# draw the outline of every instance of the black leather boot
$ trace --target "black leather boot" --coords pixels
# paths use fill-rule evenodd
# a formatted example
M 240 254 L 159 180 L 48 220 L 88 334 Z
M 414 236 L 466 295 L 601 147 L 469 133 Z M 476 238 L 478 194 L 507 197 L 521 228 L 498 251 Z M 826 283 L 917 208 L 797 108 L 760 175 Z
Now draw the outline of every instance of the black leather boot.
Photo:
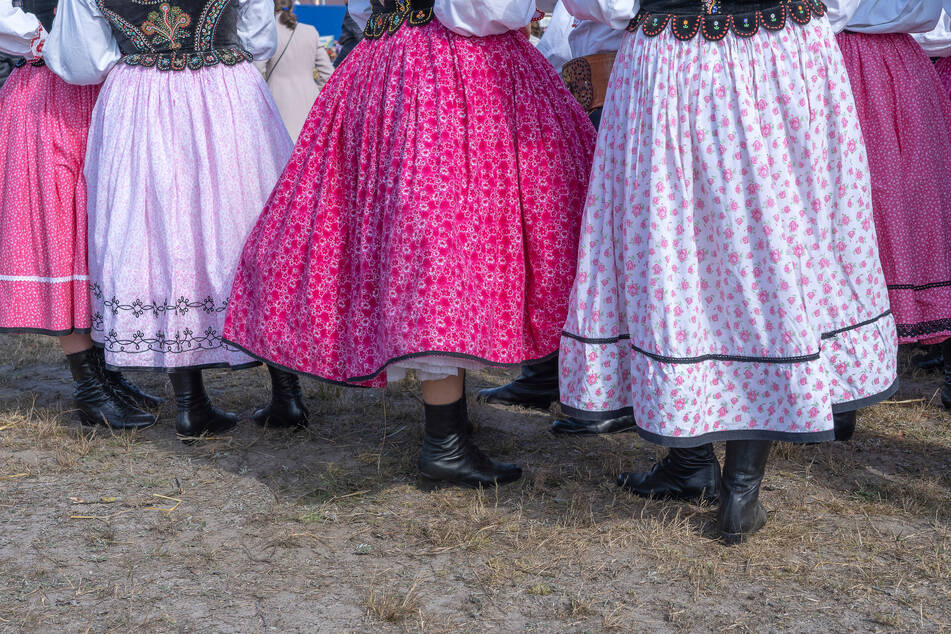
M 496 462 L 484 455 L 472 442 L 467 429 L 468 421 L 465 415 L 465 396 L 459 401 L 446 405 L 425 405 L 425 432 L 422 452 L 418 464 L 421 476 L 430 481 L 444 482 L 470 487 L 490 486 L 505 484 L 519 479 L 523 471 L 516 465 Z
M 133 406 L 117 396 L 102 374 L 93 348 L 82 352 L 66 355 L 74 381 L 74 404 L 78 411 L 80 422 L 85 425 L 103 424 L 113 429 L 144 429 L 156 423 L 156 417 Z
M 833 413 L 835 441 L 849 441 L 853 436 L 856 425 L 857 411 Z
M 274 428 L 306 428 L 309 423 L 309 411 L 304 402 L 298 377 L 295 374 L 267 365 L 272 383 L 272 395 L 271 402 L 266 406 L 255 411 L 252 415 L 252 419 L 259 425 Z
M 105 359 L 104 350 L 94 345 L 93 350 L 96 356 L 96 360 L 105 379 L 117 396 L 142 410 L 155 410 L 164 403 L 164 399 L 147 393 L 126 379 L 120 372 L 107 369 Z
M 759 440 L 727 441 L 722 477 L 722 486 L 718 519 L 719 531 L 724 542 L 731 545 L 739 543 L 751 534 L 759 530 L 765 525 L 767 518 L 766 510 L 758 500 L 759 492 L 772 442 Z
M 639 496 L 666 499 L 696 500 L 715 501 L 719 498 L 721 477 L 720 466 L 714 453 L 712 443 L 693 448 L 670 448 L 668 455 L 646 472 L 630 472 L 620 474 L 617 479 L 617 485 Z
M 174 391 L 177 408 L 176 430 L 179 435 L 190 439 L 229 431 L 237 425 L 238 417 L 232 413 L 225 412 L 213 406 L 205 390 L 201 370 L 181 370 L 169 372 L 169 377 Z
M 559 400 L 558 360 L 557 355 L 553 358 L 539 363 L 523 366 L 520 376 L 511 383 L 497 388 L 481 390 L 478 394 L 478 400 L 492 404 L 515 405 L 533 408 L 548 409 L 552 403 Z
M 553 421 L 550 430 L 553 434 L 576 435 L 592 435 L 617 433 L 634 431 L 636 427 L 634 416 L 624 416 L 600 421 L 592 421 L 582 420 L 570 417 L 564 417 Z
M 951 338 L 942 343 L 943 357 L 943 364 L 944 382 L 941 393 L 941 400 L 945 409 L 951 410 Z

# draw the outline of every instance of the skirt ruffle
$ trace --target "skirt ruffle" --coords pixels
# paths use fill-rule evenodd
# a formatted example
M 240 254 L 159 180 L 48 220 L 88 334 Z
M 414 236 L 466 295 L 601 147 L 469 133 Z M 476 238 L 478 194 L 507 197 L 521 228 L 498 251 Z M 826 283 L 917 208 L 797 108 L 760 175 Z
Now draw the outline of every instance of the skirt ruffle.
M 89 331 L 91 322 L 87 260 L 87 236 L 86 193 L 82 172 L 90 119 L 99 86 L 73 86 L 63 81 L 44 66 L 27 65 L 14 70 L 0 91 L 0 211 L 0 331 L 31 332 L 58 335 Z
M 595 420 L 633 413 L 643 436 L 670 446 L 692 446 L 716 440 L 761 439 L 816 441 L 833 439 L 833 412 L 855 409 L 888 397 L 896 388 L 896 339 L 874 233 L 868 165 L 843 63 L 826 19 L 805 25 L 712 43 L 701 38 L 681 42 L 672 35 L 627 34 L 620 50 L 609 87 L 583 223 L 578 270 L 562 340 L 560 375 L 562 406 L 576 417 Z
M 557 350 L 575 265 L 581 213 L 594 141 L 594 128 L 551 67 L 519 32 L 484 38 L 462 38 L 435 22 L 424 27 L 405 27 L 381 39 L 362 43 L 325 85 L 300 136 L 297 147 L 246 247 L 236 278 L 226 328 L 226 338 L 259 358 L 330 381 L 382 386 L 387 367 L 418 356 L 502 365 L 544 358 Z
M 836 36 L 848 71 L 867 149 L 871 176 L 874 218 L 883 268 L 900 343 L 937 343 L 951 335 L 951 160 L 951 102 L 929 58 L 911 36 L 906 34 L 866 34 L 845 32 Z
M 239 367 L 256 362 L 221 339 L 229 295 L 241 249 L 293 147 L 265 83 L 251 64 L 211 66 L 194 72 L 166 73 L 147 68 L 118 65 L 108 77 L 93 115 L 86 167 L 90 220 L 90 270 L 93 310 L 93 340 L 104 347 L 108 365 L 120 368 L 159 369 Z

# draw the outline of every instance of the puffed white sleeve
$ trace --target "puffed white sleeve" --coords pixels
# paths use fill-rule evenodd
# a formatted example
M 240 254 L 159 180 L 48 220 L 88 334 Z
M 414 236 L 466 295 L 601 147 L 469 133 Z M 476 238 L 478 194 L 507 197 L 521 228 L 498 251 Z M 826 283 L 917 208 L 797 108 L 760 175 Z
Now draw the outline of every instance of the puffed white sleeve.
M 277 33 L 275 21 L 273 0 L 241 0 L 239 6 L 239 17 L 237 25 L 237 35 L 242 47 L 252 54 L 255 60 L 263 61 L 271 58 L 277 50 Z
M 938 24 L 933 30 L 926 33 L 913 34 L 913 37 L 930 57 L 947 57 L 951 56 L 951 15 L 946 11 L 942 11 Z
M 108 21 L 91 0 L 60 0 L 50 34 L 44 49 L 44 59 L 48 67 L 68 83 L 86 85 L 102 83 L 109 72 L 122 56 Z
M 37 57 L 36 51 L 37 43 L 45 37 L 45 31 L 39 21 L 33 14 L 25 12 L 17 7 L 12 7 L 12 0 L 0 0 L 0 52 L 16 57 Z
M 847 30 L 865 33 L 922 33 L 930 31 L 936 27 L 941 14 L 943 0 L 863 0 L 846 27 Z
M 562 3 L 558 3 L 553 12 L 552 18 L 536 49 L 554 66 L 556 71 L 560 73 L 564 64 L 574 58 L 569 41 L 569 35 L 572 30 L 574 20 Z
M 370 0 L 349 0 L 347 7 L 348 13 L 357 24 L 361 30 L 365 29 L 371 15 L 372 11 Z
M 839 33 L 846 29 L 846 27 L 858 9 L 862 0 L 825 0 L 828 18 L 831 24 L 833 32 Z
M 589 20 L 609 25 L 612 29 L 619 30 L 625 29 L 640 10 L 640 0 L 564 0 L 566 7 L 573 16 L 582 20 Z
M 535 14 L 536 8 L 535 0 L 435 0 L 434 13 L 441 24 L 455 33 L 465 36 L 477 36 L 481 37 L 500 34 L 528 26 Z

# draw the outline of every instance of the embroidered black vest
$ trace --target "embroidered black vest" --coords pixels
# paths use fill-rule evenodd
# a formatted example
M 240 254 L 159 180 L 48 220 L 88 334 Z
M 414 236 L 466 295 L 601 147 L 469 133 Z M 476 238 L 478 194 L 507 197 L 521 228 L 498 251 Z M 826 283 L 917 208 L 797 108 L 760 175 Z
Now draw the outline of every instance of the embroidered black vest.
M 756 34 L 761 27 L 771 31 L 784 29 L 790 21 L 804 25 L 826 13 L 826 8 L 821 0 L 643 0 L 640 11 L 627 28 L 635 32 L 639 27 L 646 36 L 653 37 L 663 32 L 669 25 L 674 36 L 681 40 L 690 40 L 700 32 L 707 40 L 716 41 L 721 40 L 730 32 L 739 37 L 748 38 Z
M 433 20 L 433 12 L 434 0 L 371 0 L 372 13 L 363 33 L 367 39 L 379 39 L 385 35 L 395 33 L 404 25 L 415 26 L 423 26 Z
M 252 60 L 252 55 L 241 47 L 237 35 L 238 8 L 235 0 L 96 0 L 98 7 L 111 25 L 126 64 L 153 67 L 163 71 L 195 70 L 220 63 L 231 65 Z

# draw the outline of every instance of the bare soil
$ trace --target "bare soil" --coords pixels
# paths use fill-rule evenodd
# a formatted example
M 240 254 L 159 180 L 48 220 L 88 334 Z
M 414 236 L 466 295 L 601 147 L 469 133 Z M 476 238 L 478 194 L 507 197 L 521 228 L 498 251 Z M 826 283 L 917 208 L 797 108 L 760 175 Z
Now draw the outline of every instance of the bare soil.
M 382 391 L 337 388 L 306 379 L 303 387 L 313 414 L 312 428 L 299 433 L 262 430 L 246 419 L 233 435 L 186 446 L 174 437 L 172 404 L 162 406 L 160 425 L 136 435 L 82 429 L 70 411 L 71 381 L 54 339 L 0 334 L 0 632 L 292 632 L 421 631 L 432 632 L 757 631 L 951 631 L 951 417 L 936 400 L 940 377 L 906 369 L 901 392 L 889 402 L 863 411 L 852 443 L 776 447 L 761 496 L 770 513 L 768 526 L 749 543 L 729 548 L 716 541 L 714 507 L 635 499 L 614 487 L 617 471 L 647 468 L 662 452 L 631 434 L 579 439 L 560 439 L 547 432 L 552 414 L 470 403 L 479 443 L 492 455 L 519 461 L 527 470 L 523 481 L 494 491 L 420 490 L 414 474 L 423 414 L 417 386 L 410 380 Z M 217 404 L 245 414 L 267 398 L 267 374 L 259 370 L 205 373 Z M 512 374 L 489 370 L 469 377 L 470 390 L 505 383 Z M 137 383 L 171 397 L 161 374 L 134 374 Z

